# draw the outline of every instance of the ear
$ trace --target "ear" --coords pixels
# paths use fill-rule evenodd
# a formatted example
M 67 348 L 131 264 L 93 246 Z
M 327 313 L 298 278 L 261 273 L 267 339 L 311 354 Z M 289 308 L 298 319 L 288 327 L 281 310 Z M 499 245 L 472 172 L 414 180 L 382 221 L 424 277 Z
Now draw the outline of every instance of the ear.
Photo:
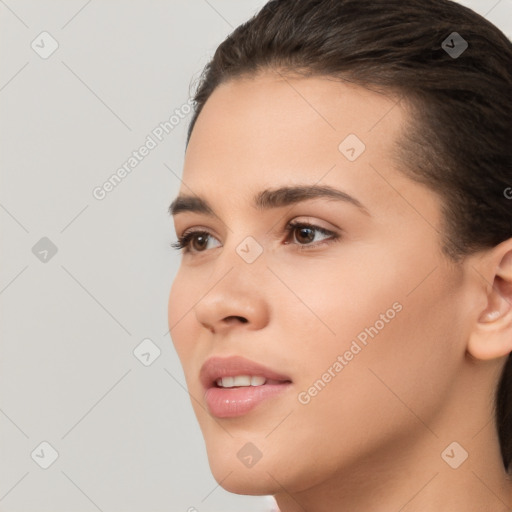
M 512 351 L 512 238 L 501 243 L 488 252 L 480 261 L 478 266 L 474 268 L 483 284 L 482 291 L 485 295 L 485 308 L 480 311 L 477 321 L 469 337 L 467 350 L 475 359 L 486 360 L 498 358 L 509 355 Z

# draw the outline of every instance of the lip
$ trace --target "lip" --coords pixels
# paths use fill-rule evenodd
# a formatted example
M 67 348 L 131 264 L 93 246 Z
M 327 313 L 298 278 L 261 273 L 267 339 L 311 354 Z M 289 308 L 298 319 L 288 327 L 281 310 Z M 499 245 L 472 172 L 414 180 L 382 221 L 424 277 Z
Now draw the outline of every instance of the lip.
M 284 375 L 253 361 L 240 356 L 234 356 L 222 358 L 216 356 L 206 360 L 200 371 L 200 379 L 205 390 L 215 386 L 215 381 L 219 378 L 241 375 L 262 376 L 269 380 L 287 381 L 291 381 L 290 377 Z
M 209 411 L 212 415 L 221 418 L 240 416 L 247 413 L 266 400 L 277 396 L 290 387 L 292 383 L 290 377 L 269 368 L 263 365 L 240 356 L 222 357 L 215 356 L 208 359 L 203 365 L 200 371 L 200 379 L 205 391 L 204 397 Z M 233 377 L 238 375 L 262 376 L 269 380 L 280 382 L 256 386 L 221 388 L 216 385 L 216 379 L 224 377 Z

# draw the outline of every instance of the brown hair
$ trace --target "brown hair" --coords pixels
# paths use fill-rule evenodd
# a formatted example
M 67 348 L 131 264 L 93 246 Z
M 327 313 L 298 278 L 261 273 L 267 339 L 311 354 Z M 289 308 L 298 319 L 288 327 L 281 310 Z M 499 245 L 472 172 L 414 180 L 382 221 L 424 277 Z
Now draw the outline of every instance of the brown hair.
M 443 252 L 455 262 L 476 251 L 492 247 L 512 237 L 512 202 L 505 192 L 512 184 L 512 43 L 498 28 L 472 10 L 449 0 L 274 0 L 269 2 L 252 18 L 235 29 L 221 44 L 203 71 L 194 96 L 195 106 L 187 137 L 187 146 L 197 118 L 207 100 L 217 86 L 230 79 L 255 76 L 259 70 L 271 69 L 301 76 L 330 76 L 399 96 L 410 113 L 408 124 L 396 144 L 397 165 L 409 177 L 428 186 L 443 198 L 443 217 L 445 225 L 441 234 Z M 494 402 L 496 421 L 504 466 L 507 470 L 512 460 L 512 355 L 508 355 Z M 448 53 L 460 40 L 454 31 L 469 45 L 460 55 Z

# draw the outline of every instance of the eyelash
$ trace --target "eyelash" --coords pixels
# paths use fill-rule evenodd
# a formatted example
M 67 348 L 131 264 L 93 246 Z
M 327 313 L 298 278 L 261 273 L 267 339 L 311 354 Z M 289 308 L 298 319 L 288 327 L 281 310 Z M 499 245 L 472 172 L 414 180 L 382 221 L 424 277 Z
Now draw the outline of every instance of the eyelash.
M 316 248 L 320 245 L 335 242 L 341 239 L 341 236 L 331 231 L 310 223 L 297 221 L 292 221 L 286 226 L 285 231 L 288 238 L 297 228 L 307 228 L 315 230 L 325 235 L 331 235 L 331 238 L 314 244 L 297 244 L 297 250 L 302 251 Z M 194 231 L 191 231 L 179 237 L 177 241 L 170 244 L 173 249 L 182 250 L 186 254 L 195 252 L 190 249 L 190 243 L 193 237 L 197 235 L 201 235 L 212 236 L 209 232 L 201 230 Z M 205 251 L 194 251 L 199 253 L 207 252 Z

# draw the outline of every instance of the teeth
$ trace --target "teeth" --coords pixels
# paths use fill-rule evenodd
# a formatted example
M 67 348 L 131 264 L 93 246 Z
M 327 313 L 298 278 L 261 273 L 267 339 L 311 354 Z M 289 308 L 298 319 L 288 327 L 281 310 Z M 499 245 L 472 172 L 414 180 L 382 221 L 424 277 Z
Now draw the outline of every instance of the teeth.
M 266 379 L 264 377 L 258 376 L 252 376 L 251 379 L 251 386 L 257 386 L 262 385 L 266 383 Z
M 265 384 L 266 380 L 263 376 L 257 376 L 239 375 L 241 376 L 229 377 L 225 377 L 217 379 L 216 382 L 218 386 L 226 388 L 238 386 L 242 387 L 245 386 L 259 386 Z

